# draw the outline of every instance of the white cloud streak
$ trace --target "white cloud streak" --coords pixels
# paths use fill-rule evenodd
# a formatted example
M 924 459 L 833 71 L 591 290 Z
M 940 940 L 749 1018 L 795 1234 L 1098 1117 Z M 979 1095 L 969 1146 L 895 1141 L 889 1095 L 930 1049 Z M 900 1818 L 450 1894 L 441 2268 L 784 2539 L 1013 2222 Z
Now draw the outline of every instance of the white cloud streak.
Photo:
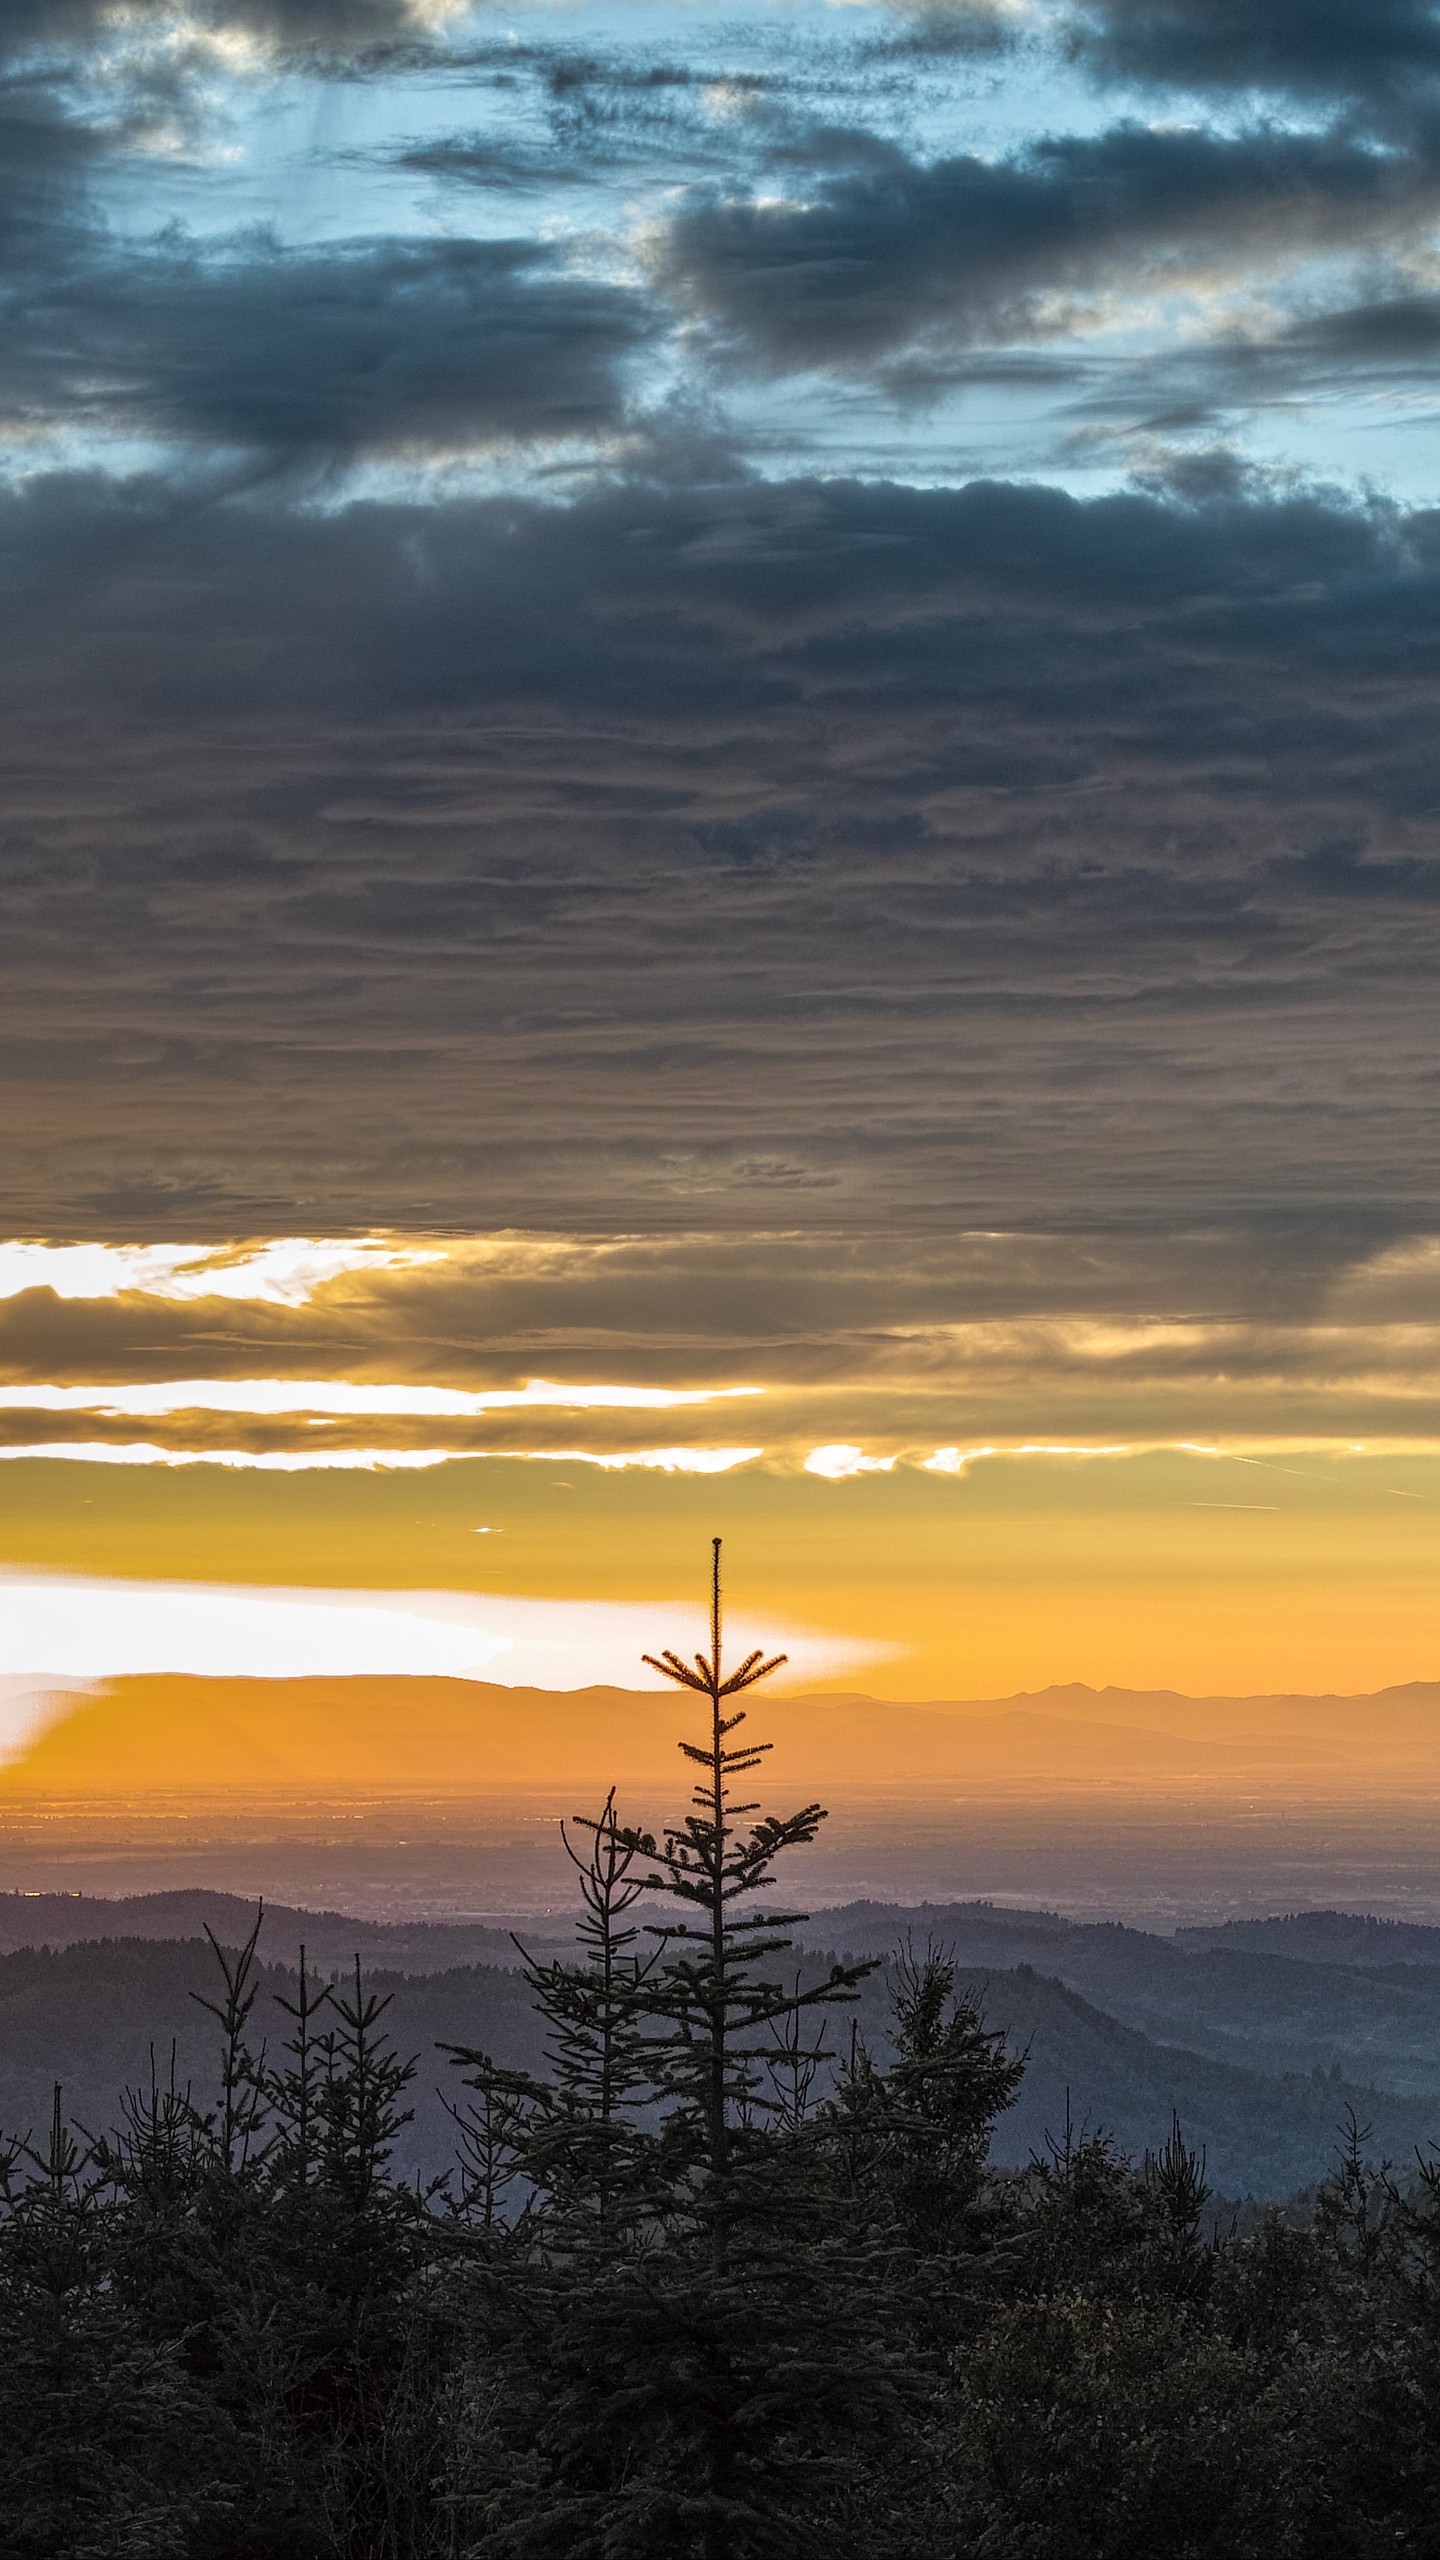
M 661 1635 L 686 1647 L 704 1640 L 705 1616 L 689 1601 L 606 1602 L 498 1596 L 441 1590 L 338 1590 L 151 1582 L 28 1573 L 0 1573 L 0 1756 L 7 1736 L 7 1701 L 23 1706 L 23 1731 L 10 1719 L 11 1746 L 35 1729 L 37 1697 L 49 1688 L 140 1676 L 239 1677 L 270 1680 L 352 1676 L 437 1677 L 566 1690 L 601 1684 L 658 1690 L 666 1685 L 641 1659 Z M 756 1644 L 787 1654 L 792 1677 L 824 1678 L 893 1649 L 737 1615 L 734 1639 L 743 1652 Z M 71 1702 L 63 1695 L 52 1701 L 51 1714 L 63 1713 Z
M 352 1418 L 469 1419 L 492 1413 L 540 1409 L 660 1411 L 759 1394 L 759 1388 L 680 1389 L 608 1384 L 566 1386 L 535 1378 L 519 1389 L 466 1390 L 415 1385 L 375 1384 L 342 1380 L 272 1379 L 196 1379 L 100 1385 L 14 1384 L 0 1386 L 0 1410 L 92 1414 L 106 1418 L 161 1418 L 193 1411 L 264 1417 L 315 1416 Z
M 521 1453 L 528 1457 L 583 1464 L 609 1471 L 622 1471 L 639 1467 L 670 1473 L 720 1474 L 763 1457 L 761 1446 L 713 1447 L 679 1445 L 628 1452 L 595 1452 L 576 1449 Z
M 993 1445 L 971 1448 L 948 1445 L 936 1449 L 920 1463 L 924 1471 L 958 1477 L 976 1460 L 995 1456 L 998 1452 Z
M 54 1442 L 0 1445 L 0 1461 L 61 1461 L 118 1466 L 155 1466 L 173 1468 L 198 1465 L 283 1474 L 331 1471 L 366 1471 L 434 1468 L 474 1453 L 448 1448 L 383 1450 L 374 1448 L 285 1451 L 169 1448 L 150 1442 Z
M 855 1444 L 835 1443 L 816 1447 L 810 1451 L 804 1462 L 805 1472 L 830 1481 L 843 1481 L 867 1473 L 889 1473 L 897 1463 L 896 1456 L 870 1456 Z
M 609 1471 L 648 1469 L 670 1473 L 719 1474 L 761 1458 L 763 1447 L 676 1446 L 620 1452 L 600 1452 L 574 1448 L 551 1450 L 481 1450 L 457 1448 L 391 1449 L 361 1448 L 270 1451 L 169 1447 L 150 1442 L 53 1442 L 0 1445 L 0 1461 L 68 1461 L 92 1464 L 175 1467 L 206 1465 L 238 1470 L 290 1474 L 344 1471 L 422 1470 L 473 1459 L 509 1459 L 586 1465 Z
M 287 1307 L 307 1306 L 319 1290 L 341 1278 L 410 1269 L 445 1260 L 444 1248 L 403 1244 L 375 1236 L 358 1239 L 276 1238 L 251 1247 L 192 1244 L 113 1245 L 92 1243 L 57 1245 L 42 1241 L 0 1241 L 0 1300 L 43 1287 L 64 1300 L 101 1301 L 135 1293 L 177 1303 L 216 1298 Z
M 244 1587 L 90 1580 L 83 1577 L 0 1575 L 0 1674 L 42 1674 L 90 1680 L 143 1675 L 224 1675 L 263 1679 L 368 1675 L 481 1678 L 513 1639 L 465 1615 L 427 1609 L 425 1594 L 254 1589 Z

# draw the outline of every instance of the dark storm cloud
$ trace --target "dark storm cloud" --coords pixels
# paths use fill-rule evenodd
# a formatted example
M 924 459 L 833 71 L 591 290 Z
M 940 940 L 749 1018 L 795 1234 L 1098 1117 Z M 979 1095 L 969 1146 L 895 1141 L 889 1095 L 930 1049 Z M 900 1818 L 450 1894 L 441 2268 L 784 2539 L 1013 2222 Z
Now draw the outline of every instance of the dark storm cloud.
M 0 15 L 0 60 L 89 48 L 101 43 L 120 45 L 170 30 L 182 19 L 194 32 L 245 33 L 279 49 L 308 57 L 318 64 L 416 40 L 443 25 L 443 11 L 426 11 L 422 0 L 188 0 L 183 9 L 170 0 L 36 0 L 6 0 Z
M 1414 1223 L 1432 1189 L 1425 1075 L 1440 914 L 1428 901 L 1306 874 L 1305 856 L 1343 840 L 1366 866 L 1427 861 L 1439 798 L 1440 524 L 1215 476 L 1189 499 L 1137 493 L 1083 504 L 1044 488 L 913 489 L 834 483 L 602 489 L 567 506 L 196 507 L 153 487 L 58 480 L 9 497 L 1 514 L 6 936 L 0 1006 L 10 1231 L 332 1232 L 336 1224 L 784 1224 L 818 1235 L 855 1220 L 1050 1224 L 1345 1218 L 1358 1239 Z
M 1312 97 L 1399 98 L 1416 79 L 1430 81 L 1440 72 L 1440 11 L 1433 0 L 1084 0 L 1068 14 L 1076 48 L 1100 71 L 1118 77 L 1228 92 L 1263 88 Z
M 643 342 L 649 322 L 636 298 L 610 286 L 566 277 L 546 248 L 524 241 L 379 241 L 295 253 L 253 238 L 225 257 L 161 250 L 120 257 L 100 241 L 17 294 L 0 351 L 0 412 L 27 426 L 57 421 L 304 455 L 466 447 L 506 437 L 553 438 L 595 431 L 619 414 L 623 362 Z
M 873 59 L 930 58 L 998 55 L 1013 49 L 1020 33 L 1015 18 L 1001 0 L 990 6 L 986 0 L 890 0 L 895 14 L 903 23 L 900 35 L 872 41 L 867 49 Z
M 424 0 L 200 0 L 196 14 L 202 21 L 224 28 L 241 28 L 280 48 L 319 55 L 347 53 L 441 32 L 447 20 L 461 15 L 459 8 L 427 7 Z
M 1216 347 L 1210 362 L 1223 397 L 1227 374 L 1234 394 L 1265 402 L 1317 393 L 1434 392 L 1440 349 L 1440 294 L 1403 288 L 1377 292 L 1370 298 L 1303 315 L 1260 341 Z
M 12 75 L 0 78 L 0 425 L 13 435 L 77 429 L 285 460 L 339 462 L 362 454 L 442 454 L 520 440 L 546 444 L 609 429 L 624 409 L 626 364 L 655 330 L 641 296 L 570 272 L 554 246 L 522 239 L 383 238 L 290 247 L 260 230 L 201 246 L 173 227 L 149 242 L 117 237 L 105 219 L 102 179 L 130 156 L 131 176 L 173 109 L 195 120 L 187 44 L 146 55 L 143 41 L 150 19 L 160 31 L 176 13 L 82 8 L 28 9 L 8 29 Z M 190 12 L 192 22 L 276 34 L 303 21 L 315 43 L 420 20 L 420 12 L 380 6 L 296 11 L 258 6 Z M 89 35 L 120 45 L 114 78 L 86 84 L 40 45 Z
M 84 236 L 83 191 L 99 149 L 97 138 L 70 122 L 44 94 L 17 95 L 0 79 L 0 293 L 8 280 L 33 268 L 51 266 L 59 253 L 71 254 Z
M 227 78 L 257 72 L 266 64 L 298 68 L 314 76 L 358 77 L 431 52 L 443 29 L 443 12 L 426 10 L 423 0 L 4 0 L 0 10 L 0 250 L 4 245 L 4 213 L 18 183 L 33 201 L 38 188 L 48 191 L 52 216 L 67 181 L 72 219 L 79 180 L 104 163 L 159 143 L 167 151 L 205 136 Z M 256 50 L 250 61 L 217 50 L 217 39 L 253 38 Z
M 1342 132 L 1308 134 L 1267 127 L 1231 139 L 1203 131 L 1124 124 L 1096 137 L 1050 137 L 1001 162 L 969 156 L 922 164 L 869 135 L 818 136 L 797 181 L 804 198 L 700 202 L 679 216 L 660 259 L 662 281 L 732 345 L 749 351 L 769 368 L 862 367 L 919 336 L 954 343 L 1011 340 L 1066 325 L 1055 302 L 1116 283 L 1137 292 L 1217 263 L 1260 273 L 1284 256 L 1414 234 L 1436 215 L 1440 172 L 1425 154 L 1382 151 Z
M 1440 295 L 1408 292 L 1334 310 L 1292 328 L 1281 343 L 1290 348 L 1319 357 L 1331 357 L 1357 367 L 1432 373 L 1440 347 Z
M 639 481 L 598 489 L 574 505 L 450 501 L 429 507 L 357 505 L 320 517 L 242 504 L 196 509 L 155 482 L 56 477 L 10 495 L 0 510 L 0 554 L 19 594 L 51 602 L 59 638 L 77 642 L 92 698 L 161 715 L 176 704 L 236 716 L 340 706 L 363 717 L 396 685 L 405 708 L 486 710 L 518 689 L 564 709 L 625 703 L 663 726 L 684 711 L 799 703 L 823 679 L 838 695 L 884 676 L 890 705 L 950 700 L 956 673 L 984 678 L 969 657 L 978 630 L 1021 639 L 1027 663 L 1031 630 L 1115 629 L 1125 650 L 1143 612 L 1151 642 L 1188 666 L 1198 642 L 1275 658 L 1280 673 L 1352 648 L 1358 665 L 1402 667 L 1406 650 L 1429 643 L 1438 520 L 1319 491 L 1274 489 L 1232 468 L 1183 503 L 1140 492 L 1081 502 L 1049 488 L 981 482 L 947 492 L 827 481 L 688 489 Z M 237 682 L 211 606 L 192 624 L 186 594 L 224 601 L 224 630 L 242 638 L 278 591 L 293 598 L 290 647 Z M 0 648 L 0 671 L 23 695 L 47 676 L 14 620 Z M 1145 728 L 1164 717 L 1152 692 Z M 143 652 L 117 639 L 145 630 Z M 924 642 L 911 664 L 906 633 Z
M 9 0 L 0 17 L 0 61 L 12 60 L 40 49 L 53 49 L 91 43 L 114 13 L 107 0 Z

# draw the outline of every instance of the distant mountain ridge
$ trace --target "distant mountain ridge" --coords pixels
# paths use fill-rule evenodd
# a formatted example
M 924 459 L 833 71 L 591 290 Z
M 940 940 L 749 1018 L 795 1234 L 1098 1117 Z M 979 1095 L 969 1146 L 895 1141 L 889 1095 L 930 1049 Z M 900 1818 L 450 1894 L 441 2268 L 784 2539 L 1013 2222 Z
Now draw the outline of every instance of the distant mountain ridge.
M 1235 1919 L 1219 1924 L 1193 1924 L 1176 1929 L 1178 1943 L 1276 1955 L 1297 1960 L 1371 1969 L 1417 1965 L 1440 1966 L 1440 1927 L 1328 1908 L 1255 1919 Z
M 80 1943 L 185 1941 L 200 1937 L 208 1926 L 224 1945 L 241 1942 L 255 1921 L 256 1901 L 210 1888 L 188 1887 L 114 1898 L 77 1893 L 0 1893 L 0 1955 L 32 1948 L 64 1949 Z M 420 1974 L 476 1962 L 514 1970 L 522 1961 L 515 1937 L 504 1921 L 380 1922 L 335 1911 L 267 1903 L 263 1923 L 263 1951 L 272 1961 L 294 1962 L 301 1944 L 321 1967 L 347 1963 L 355 1954 L 390 1971 Z M 570 1934 L 563 1921 L 533 1920 L 515 1926 L 525 1945 L 540 1948 Z
M 429 1677 L 269 1680 L 154 1678 L 115 1681 L 103 1693 L 58 1701 L 55 1718 L 0 1775 L 0 1796 L 293 1795 L 603 1791 L 611 1783 L 649 1792 L 674 1785 L 678 1704 L 668 1693 L 599 1687 L 559 1693 Z M 779 1694 L 767 1705 L 776 1774 L 832 1794 L 883 1786 L 1042 1790 L 1126 1785 L 1143 1790 L 1285 1784 L 1343 1794 L 1362 1776 L 1374 1786 L 1440 1787 L 1440 1683 L 1415 1682 L 1362 1697 L 1276 1695 L 1203 1698 L 1067 1684 L 1003 1699 L 909 1702 L 846 1692 Z

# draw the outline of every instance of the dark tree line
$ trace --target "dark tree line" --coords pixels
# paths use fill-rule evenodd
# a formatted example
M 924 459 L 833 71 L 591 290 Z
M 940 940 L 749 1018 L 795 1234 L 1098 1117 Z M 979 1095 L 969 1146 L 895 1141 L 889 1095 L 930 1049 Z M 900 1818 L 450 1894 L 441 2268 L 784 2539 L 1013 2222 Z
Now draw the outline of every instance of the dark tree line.
M 304 1966 L 275 2052 L 255 2036 L 256 1942 L 216 1954 L 217 2095 L 202 2104 L 156 2063 L 103 2137 L 53 2119 L 0 2153 L 0 2553 L 15 2560 L 765 2560 L 1406 2560 L 1440 2554 L 1440 2168 L 1372 2168 L 1354 2126 L 1307 2225 L 1277 2213 L 1242 2232 L 1215 2217 L 1200 2164 L 1180 2137 L 1136 2166 L 1099 2135 L 1066 2135 L 1021 2175 L 987 2168 L 988 2140 L 1022 2073 L 934 1949 L 896 1957 L 888 2050 L 869 2053 L 845 2014 L 864 1968 L 797 1966 L 774 1891 L 778 1862 L 816 1834 L 819 1806 L 774 1818 L 743 1794 L 768 1748 L 746 1739 L 741 1698 L 776 1662 L 722 1663 L 717 1547 L 710 1654 L 655 1664 L 703 1708 L 689 1812 L 658 1836 L 625 1825 L 613 1802 L 564 1833 L 582 1902 L 575 1957 L 527 1966 L 549 2045 L 544 2076 L 501 2069 L 481 2050 L 452 2048 L 456 2170 L 430 2190 L 399 2184 L 389 2166 L 417 2063 L 397 2057 L 364 1977 L 320 1982 Z

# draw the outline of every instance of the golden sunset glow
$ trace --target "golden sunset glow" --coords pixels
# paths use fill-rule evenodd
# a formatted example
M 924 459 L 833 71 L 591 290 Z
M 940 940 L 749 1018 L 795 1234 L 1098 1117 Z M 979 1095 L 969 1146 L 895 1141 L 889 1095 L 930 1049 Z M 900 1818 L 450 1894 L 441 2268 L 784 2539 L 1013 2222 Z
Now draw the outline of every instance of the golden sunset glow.
M 723 1342 L 696 1322 L 705 1268 L 689 1242 L 502 1239 L 455 1244 L 381 1237 L 350 1248 L 293 1239 L 218 1247 L 5 1247 L 9 1373 L 0 1388 L 0 1673 L 23 1702 L 58 1684 L 42 1747 L 29 1705 L 16 1706 L 12 1766 L 55 1769 L 61 1729 L 98 1733 L 95 1710 L 65 1705 L 64 1682 L 120 1683 L 136 1750 L 148 1680 L 220 1674 L 295 1683 L 381 1677 L 403 1724 L 406 1682 L 439 1678 L 543 1689 L 645 1686 L 639 1656 L 658 1617 L 691 1606 L 696 1543 L 723 1529 L 763 1639 L 791 1652 L 790 1689 L 862 1689 L 882 1700 L 993 1700 L 1069 1682 L 1201 1697 L 1372 1691 L 1440 1668 L 1432 1521 L 1440 1501 L 1440 1328 L 1394 1298 L 1431 1285 L 1435 1257 L 1413 1250 L 1346 1273 L 1320 1321 L 1281 1328 L 1049 1313 L 1020 1323 L 960 1318 L 875 1327 L 866 1286 L 835 1289 L 804 1340 Z M 529 1731 L 537 1784 L 555 1770 L 556 1736 L 533 1714 L 499 1754 L 513 1779 Z M 649 1323 L 622 1340 L 610 1316 L 617 1276 L 645 1294 Z M 717 1442 L 713 1416 L 738 1399 L 758 1427 L 745 1442 Z M 211 1306 L 225 1308 L 226 1368 L 214 1366 Z M 854 1771 L 884 1765 L 883 1720 Z M 784 1238 L 748 1248 L 784 1273 Z M 205 1753 L 170 1751 L 197 1784 Z M 469 1746 L 454 1785 L 480 1783 Z M 199 1338 L 213 1351 L 208 1371 L 185 1357 Z
M 1384 1302 L 1432 1267 L 1415 1254 L 1349 1273 L 1336 1292 L 1346 1318 L 1284 1329 L 1066 1317 L 857 1328 L 841 1292 L 803 1346 L 701 1339 L 693 1313 L 704 1272 L 689 1244 L 502 1239 L 453 1246 L 391 1238 L 356 1246 L 129 1247 L 0 1249 L 0 1273 L 59 1272 L 69 1295 L 22 1289 L 11 1297 L 10 1374 L 0 1387 L 2 1560 L 146 1583 L 448 1591 L 468 1599 L 659 1607 L 685 1595 L 711 1517 L 731 1535 L 756 1610 L 867 1666 L 864 1685 L 892 1697 L 983 1698 L 1074 1680 L 1205 1693 L 1372 1688 L 1428 1675 L 1439 1631 L 1430 1564 L 1431 1516 L 1440 1497 L 1440 1329 Z M 13 1622 L 0 1671 L 124 1677 L 144 1668 L 120 1643 L 107 1667 L 103 1620 L 48 1664 Z M 229 1375 L 186 1362 L 197 1323 L 214 1344 L 196 1267 L 227 1308 Z M 621 1345 L 607 1314 L 618 1272 L 649 1301 L 651 1327 Z M 760 1426 L 745 1443 L 716 1442 L 711 1416 L 738 1398 Z M 234 1660 L 227 1604 L 190 1591 L 191 1626 L 212 1606 L 216 1660 Z M 660 1411 L 685 1428 L 658 1446 L 644 1428 Z M 414 1674 L 455 1668 L 416 1643 Z M 153 1668 L 201 1669 L 199 1634 L 186 1655 Z M 594 1676 L 625 1676 L 608 1640 Z M 603 1432 L 576 1446 L 573 1415 Z M 26 1343 L 41 1324 L 46 1374 Z

